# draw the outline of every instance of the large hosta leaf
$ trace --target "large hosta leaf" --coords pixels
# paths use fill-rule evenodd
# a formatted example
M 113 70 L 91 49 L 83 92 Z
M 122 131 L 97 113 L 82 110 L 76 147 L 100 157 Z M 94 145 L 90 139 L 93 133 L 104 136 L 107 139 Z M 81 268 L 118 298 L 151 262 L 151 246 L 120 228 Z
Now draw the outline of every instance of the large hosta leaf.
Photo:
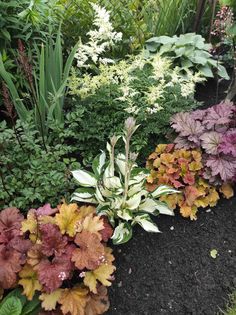
M 72 171 L 72 173 L 73 177 L 77 180 L 80 185 L 86 187 L 96 187 L 97 183 L 97 180 L 95 176 L 91 173 L 87 171 L 81 170 L 75 170 L 77 171 Z

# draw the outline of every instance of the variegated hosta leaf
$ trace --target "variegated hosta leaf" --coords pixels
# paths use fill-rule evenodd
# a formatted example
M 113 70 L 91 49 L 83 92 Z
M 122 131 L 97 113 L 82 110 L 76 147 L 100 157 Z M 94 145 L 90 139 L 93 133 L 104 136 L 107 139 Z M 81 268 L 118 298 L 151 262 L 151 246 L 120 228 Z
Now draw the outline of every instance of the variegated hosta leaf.
M 76 191 L 72 196 L 71 200 L 74 200 L 79 202 L 90 203 L 97 204 L 98 202 L 96 198 L 94 197 L 95 193 L 94 189 L 90 188 L 80 188 L 76 190 Z
M 109 221 L 114 228 L 115 224 L 114 211 L 112 211 L 108 205 L 99 205 L 96 210 L 97 214 L 100 216 L 104 215 L 108 217 Z
M 154 199 L 148 198 L 144 200 L 145 201 L 141 203 L 138 210 L 148 212 L 154 214 L 155 214 L 157 203 Z
M 111 176 L 113 177 L 105 177 L 103 181 L 104 183 L 104 185 L 107 189 L 112 190 L 118 189 L 122 188 L 122 185 L 119 177 L 115 176 Z
M 106 156 L 105 152 L 103 152 L 99 155 L 93 160 L 92 167 L 93 170 L 96 175 L 96 176 L 100 176 L 102 171 L 103 166 L 104 167 L 106 160 Z
M 117 211 L 117 213 L 118 217 L 119 217 L 124 220 L 127 221 L 129 221 L 133 219 L 131 211 L 128 209 L 121 209 Z
M 148 214 L 143 214 L 135 217 L 132 223 L 133 226 L 135 223 L 139 223 L 138 224 L 143 227 L 142 228 L 148 232 L 152 232 L 156 233 L 160 232 L 160 231 L 154 222 L 153 222 Z
M 173 188 L 169 186 L 165 185 L 162 185 L 157 188 L 157 189 L 152 192 L 152 196 L 155 198 L 159 197 L 163 195 L 171 194 L 176 193 L 181 193 L 177 190 L 176 190 Z
M 116 163 L 119 169 L 120 173 L 124 176 L 125 176 L 126 167 L 125 164 L 126 166 L 125 159 L 125 155 L 120 153 L 121 154 L 118 154 L 115 160 Z
M 156 210 L 158 210 L 160 214 L 162 214 L 174 216 L 174 211 L 170 209 L 166 203 L 164 202 L 156 201 Z
M 141 191 L 144 187 L 144 186 L 143 182 L 136 184 L 129 187 L 128 196 L 129 197 L 131 197 L 135 194 Z
M 114 196 L 114 198 L 110 199 L 110 208 L 115 210 L 119 210 L 122 206 L 123 202 L 123 197 L 119 196 Z
M 105 201 L 101 192 L 99 188 L 100 187 L 96 187 L 96 189 L 95 196 L 99 204 L 100 203 L 104 203 Z
M 112 238 L 113 240 L 113 244 L 116 245 L 128 242 L 131 239 L 132 235 L 132 228 L 129 223 L 125 222 L 126 223 L 120 223 L 115 229 Z
M 95 175 L 87 171 L 81 170 L 75 170 L 77 171 L 72 171 L 72 174 L 74 178 L 78 181 L 81 186 L 88 187 L 96 187 L 97 183 L 97 179 L 96 179 Z
M 142 196 L 145 196 L 147 194 L 146 190 L 141 190 L 140 192 L 134 195 L 130 198 L 127 200 L 125 205 L 128 209 L 133 210 L 137 209 L 139 207 L 141 200 Z
M 134 185 L 139 183 L 144 182 L 147 176 L 146 172 L 139 172 L 139 173 L 133 176 L 132 175 L 129 181 L 129 186 Z

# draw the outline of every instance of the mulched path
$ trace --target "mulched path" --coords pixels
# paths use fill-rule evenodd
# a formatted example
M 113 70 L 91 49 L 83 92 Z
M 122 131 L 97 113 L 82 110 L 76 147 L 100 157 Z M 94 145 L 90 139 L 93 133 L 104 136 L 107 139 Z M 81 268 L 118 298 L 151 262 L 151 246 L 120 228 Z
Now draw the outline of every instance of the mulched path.
M 133 239 L 128 243 L 114 248 L 117 270 L 115 274 L 116 279 L 110 290 L 111 307 L 107 314 L 112 315 L 157 315 L 161 314 L 192 315 L 215 315 L 219 310 L 224 308 L 228 300 L 228 295 L 236 285 L 236 197 L 229 200 L 221 200 L 215 208 L 199 211 L 198 220 L 193 222 L 182 218 L 177 214 L 174 218 L 162 215 L 155 220 L 163 234 L 153 234 L 145 233 L 138 226 L 135 230 Z M 215 248 L 218 252 L 216 259 L 212 258 L 209 252 Z
M 229 298 L 229 294 L 236 286 L 236 197 L 229 200 L 221 200 L 215 208 L 199 210 L 197 221 L 191 221 L 183 218 L 177 213 L 175 217 L 161 216 L 156 219 L 159 229 L 164 233 L 160 234 L 145 233 L 140 227 L 135 227 L 133 239 L 128 243 L 114 248 L 117 270 L 115 274 L 116 279 L 109 291 L 111 306 L 106 315 L 157 315 L 161 314 L 190 315 L 216 315 L 220 310 L 224 310 Z M 206 86 L 199 89 L 196 96 L 199 101 L 204 101 L 206 107 L 215 103 L 215 83 L 212 79 Z M 219 100 L 224 98 L 225 83 L 220 83 Z M 219 252 L 215 259 L 211 257 L 210 253 L 213 248 Z

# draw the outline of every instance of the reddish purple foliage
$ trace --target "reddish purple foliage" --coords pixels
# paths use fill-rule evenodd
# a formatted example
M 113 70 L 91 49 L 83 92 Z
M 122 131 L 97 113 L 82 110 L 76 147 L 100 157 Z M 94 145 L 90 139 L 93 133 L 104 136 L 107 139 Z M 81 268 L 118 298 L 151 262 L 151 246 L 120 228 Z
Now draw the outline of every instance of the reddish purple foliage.
M 185 148 L 183 149 L 202 148 L 204 152 L 205 168 L 204 177 L 213 183 L 220 183 L 220 181 L 235 181 L 236 177 L 236 165 L 233 160 L 236 156 L 236 107 L 233 103 L 226 101 L 207 109 L 203 110 L 197 110 L 191 113 L 178 113 L 171 119 L 172 126 L 178 134 L 175 140 L 176 145 L 176 149 Z

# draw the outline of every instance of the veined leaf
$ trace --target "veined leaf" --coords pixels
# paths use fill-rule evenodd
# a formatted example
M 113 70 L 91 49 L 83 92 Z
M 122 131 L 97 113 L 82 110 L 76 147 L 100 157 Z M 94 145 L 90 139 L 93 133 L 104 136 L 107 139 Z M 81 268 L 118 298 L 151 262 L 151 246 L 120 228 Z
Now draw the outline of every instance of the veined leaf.
M 16 297 L 12 296 L 11 297 L 6 299 L 2 305 L 0 305 L 0 315 L 20 315 L 22 310 L 22 305 L 20 299 Z
M 87 171 L 81 170 L 75 170 L 77 171 L 72 171 L 73 177 L 78 181 L 81 186 L 88 187 L 96 187 L 97 183 L 97 180 L 95 176 L 91 173 Z
M 160 231 L 153 221 L 151 219 L 149 215 L 148 214 L 144 214 L 142 215 L 136 216 L 134 220 L 133 221 L 132 225 L 136 223 L 138 223 L 142 228 L 148 232 L 160 233 Z
M 122 244 L 127 242 L 131 239 L 132 235 L 132 228 L 129 223 L 125 222 L 126 223 L 121 223 L 115 228 L 112 238 L 114 246 L 115 245 Z

